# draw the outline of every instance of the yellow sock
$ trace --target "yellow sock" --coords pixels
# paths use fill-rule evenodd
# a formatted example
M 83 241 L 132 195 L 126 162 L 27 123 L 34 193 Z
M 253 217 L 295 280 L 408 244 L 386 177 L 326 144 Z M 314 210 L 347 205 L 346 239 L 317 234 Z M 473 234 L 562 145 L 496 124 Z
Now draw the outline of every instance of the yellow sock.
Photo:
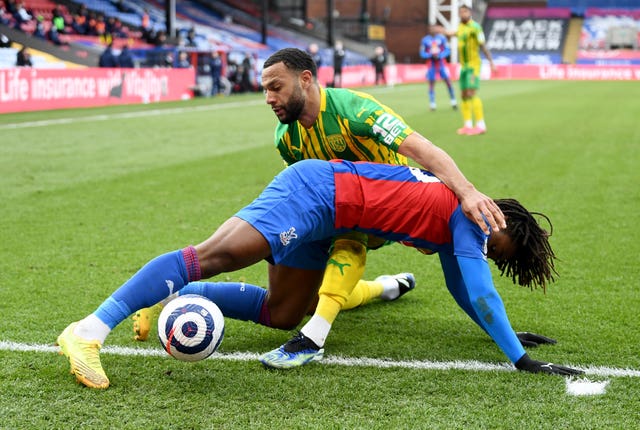
M 363 274 L 365 269 L 366 257 L 366 235 L 361 237 L 350 235 L 335 240 L 325 271 L 323 281 L 319 291 L 319 300 L 314 315 L 319 315 L 328 322 L 332 324 Z
M 472 104 L 471 99 L 463 99 L 461 103 L 461 112 L 465 125 L 472 122 Z
M 382 293 L 384 288 L 380 282 L 359 280 L 346 302 L 342 307 L 342 310 L 352 309 L 366 304 L 375 298 L 379 297 Z
M 471 100 L 472 107 L 473 111 L 473 116 L 476 122 L 477 123 L 484 120 L 483 108 L 483 104 L 481 100 L 478 96 L 474 96 Z

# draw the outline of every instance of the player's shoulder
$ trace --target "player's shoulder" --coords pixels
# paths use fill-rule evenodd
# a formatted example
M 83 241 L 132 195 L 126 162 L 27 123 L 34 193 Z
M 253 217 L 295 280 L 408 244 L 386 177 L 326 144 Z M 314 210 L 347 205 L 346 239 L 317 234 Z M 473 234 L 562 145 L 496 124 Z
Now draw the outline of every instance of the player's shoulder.
M 326 88 L 327 102 L 326 107 L 327 111 L 338 114 L 343 117 L 361 116 L 363 111 L 378 110 L 382 107 L 381 103 L 371 95 L 363 92 L 342 88 Z
M 358 97 L 363 93 L 357 91 L 345 88 L 325 88 L 323 89 L 328 99 L 337 100 L 349 100 Z
M 475 31 L 483 32 L 482 31 L 482 26 L 477 21 L 471 20 L 469 24 L 470 27 Z
M 274 134 L 275 140 L 276 145 L 280 143 L 283 139 L 285 135 L 290 134 L 291 130 L 295 123 L 295 122 L 291 124 L 288 124 L 278 123 L 275 128 Z

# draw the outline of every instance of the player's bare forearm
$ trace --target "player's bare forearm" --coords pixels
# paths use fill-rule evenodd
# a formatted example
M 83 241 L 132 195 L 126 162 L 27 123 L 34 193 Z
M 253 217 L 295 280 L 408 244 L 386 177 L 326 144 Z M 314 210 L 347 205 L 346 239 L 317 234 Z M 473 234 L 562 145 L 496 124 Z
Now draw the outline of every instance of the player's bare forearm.
M 485 45 L 481 45 L 481 49 L 489 62 L 490 66 L 492 70 L 495 70 L 495 65 L 492 58 L 490 51 L 487 49 Z
M 471 182 L 467 180 L 454 161 L 447 153 L 416 132 L 414 132 L 400 145 L 398 152 L 413 160 L 434 174 L 455 193 L 459 200 L 466 216 L 480 226 L 485 233 L 490 233 L 483 217 L 485 217 L 494 232 L 507 226 L 502 212 L 491 198 L 478 191 Z
M 413 160 L 429 171 L 434 174 L 454 192 L 459 198 L 468 193 L 476 189 L 464 176 L 457 166 L 453 159 L 443 150 L 432 143 L 415 131 L 404 140 L 397 152 Z

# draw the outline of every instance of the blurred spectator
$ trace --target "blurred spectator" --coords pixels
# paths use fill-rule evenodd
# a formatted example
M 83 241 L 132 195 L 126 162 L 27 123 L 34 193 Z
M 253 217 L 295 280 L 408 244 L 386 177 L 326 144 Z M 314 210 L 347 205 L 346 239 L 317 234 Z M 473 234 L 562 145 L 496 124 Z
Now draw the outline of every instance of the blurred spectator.
M 116 17 L 111 16 L 107 18 L 106 25 L 106 33 L 112 38 L 123 38 L 127 37 L 126 31 L 121 21 Z
M 47 35 L 44 26 L 44 19 L 42 15 L 39 15 L 36 20 L 36 26 L 32 35 L 39 38 L 43 39 L 47 39 Z
M 15 12 L 13 12 L 13 16 L 16 22 L 16 28 L 20 28 L 22 24 L 26 24 L 30 22 L 33 18 L 31 14 L 27 11 L 26 7 L 23 2 L 14 3 L 14 8 Z M 11 7 L 9 10 L 11 11 Z
M 186 47 L 187 46 L 185 38 L 183 34 L 179 32 L 177 35 L 177 40 L 175 44 L 176 48 L 181 49 Z
M 54 44 L 59 46 L 63 45 L 67 45 L 69 44 L 66 40 L 62 40 L 55 25 L 51 25 L 49 30 L 47 34 L 47 38 Z
M 120 67 L 125 68 L 133 68 L 135 67 L 134 60 L 128 45 L 124 45 L 122 48 L 117 61 Z
M 231 92 L 241 92 L 241 68 L 236 61 L 232 59 L 227 56 L 227 78 L 230 84 Z
M 111 35 L 107 33 L 105 17 L 101 14 L 99 14 L 96 19 L 95 26 L 95 30 L 96 34 L 104 44 L 109 45 L 112 41 Z
M 308 47 L 308 52 L 311 56 L 316 65 L 317 69 L 318 68 L 322 65 L 322 58 L 321 58 L 318 44 L 314 43 L 311 43 Z
M 215 51 L 211 53 L 210 64 L 210 72 L 212 80 L 211 96 L 215 96 L 221 92 L 221 79 L 222 75 L 223 63 L 221 58 L 219 52 Z
M 342 41 L 338 40 L 335 44 L 334 50 L 333 63 L 334 71 L 333 86 L 337 88 L 341 87 L 342 83 L 342 69 L 344 61 L 346 55 L 346 51 L 344 50 Z
M 5 7 L 4 3 L 0 3 L 0 24 L 7 25 L 9 24 L 9 18 L 10 14 L 9 12 Z
M 148 9 L 145 8 L 142 15 L 141 20 L 142 33 L 142 37 L 148 44 L 152 40 L 153 28 L 152 29 L 151 19 L 149 14 Z
M 108 68 L 119 67 L 118 59 L 113 52 L 113 43 L 110 43 L 100 56 L 98 67 Z
M 173 51 L 160 49 L 162 61 L 160 65 L 162 67 L 170 68 L 174 67 L 174 61 L 175 59 Z
M 157 47 L 161 47 L 165 45 L 167 41 L 167 37 L 165 31 L 160 30 L 156 33 L 155 37 L 151 43 Z
M 73 29 L 77 34 L 84 35 L 88 34 L 88 29 L 89 13 L 85 5 L 81 4 L 77 11 L 72 17 L 72 21 L 71 25 Z
M 5 3 L 6 11 L 9 15 L 14 16 L 18 11 L 18 6 L 15 0 L 5 0 Z
M 51 20 L 52 24 L 56 29 L 59 34 L 64 34 L 66 31 L 66 24 L 65 19 L 63 15 L 63 12 L 60 5 L 56 5 L 52 12 L 52 18 Z
M 241 83 L 241 92 L 251 92 L 255 90 L 253 75 L 254 63 L 251 54 L 247 52 L 242 62 Z
M 189 47 L 197 47 L 196 34 L 195 28 L 191 27 L 187 34 L 186 45 Z
M 29 50 L 27 46 L 23 46 L 17 54 L 16 59 L 16 66 L 21 67 L 32 67 L 33 65 L 31 59 L 31 55 Z
M 88 15 L 86 35 L 91 35 L 93 36 L 98 35 L 97 28 L 97 14 L 94 12 L 90 11 Z
M 185 51 L 179 51 L 178 58 L 178 59 L 175 66 L 177 68 L 188 68 L 192 66 L 189 60 L 189 54 Z
M 371 61 L 375 69 L 375 83 L 377 86 L 381 82 L 386 84 L 385 72 L 385 68 L 387 61 L 387 57 L 385 49 L 381 46 L 377 46 L 374 51 L 374 55 Z

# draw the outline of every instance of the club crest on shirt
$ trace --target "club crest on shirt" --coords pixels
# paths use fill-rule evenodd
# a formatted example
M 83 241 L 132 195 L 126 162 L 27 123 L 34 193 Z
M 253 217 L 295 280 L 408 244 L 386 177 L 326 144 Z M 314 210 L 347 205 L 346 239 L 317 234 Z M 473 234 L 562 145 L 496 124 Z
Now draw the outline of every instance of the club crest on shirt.
M 280 240 L 284 247 L 285 246 L 289 245 L 292 239 L 297 239 L 298 237 L 295 231 L 295 227 L 290 227 L 290 229 L 286 231 L 280 233 Z
M 341 134 L 333 134 L 335 135 L 331 135 L 327 136 L 327 142 L 331 149 L 335 152 L 343 152 L 346 148 L 346 142 Z

